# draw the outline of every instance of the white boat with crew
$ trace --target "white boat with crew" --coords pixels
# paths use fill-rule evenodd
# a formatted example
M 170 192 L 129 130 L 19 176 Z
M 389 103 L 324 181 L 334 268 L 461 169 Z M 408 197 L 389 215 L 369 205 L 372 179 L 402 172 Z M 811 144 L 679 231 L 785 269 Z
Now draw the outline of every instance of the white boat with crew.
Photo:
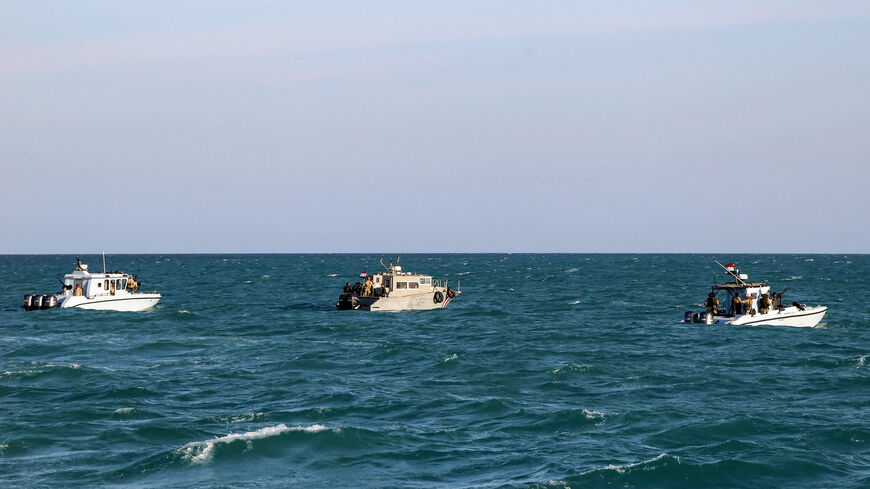
M 778 293 L 772 292 L 768 283 L 761 282 L 755 283 L 749 282 L 748 274 L 741 274 L 731 262 L 727 266 L 716 262 L 720 266 L 724 268 L 728 274 L 734 278 L 734 282 L 714 285 L 704 304 L 706 308 L 706 312 L 685 311 L 684 322 L 691 323 L 745 325 L 757 326 L 766 325 L 770 326 L 815 327 L 823 318 L 828 308 L 820 305 L 812 306 L 795 302 L 788 306 L 782 304 L 782 296 L 788 289 Z
M 56 308 L 76 308 L 94 310 L 127 311 L 133 312 L 145 310 L 154 306 L 162 298 L 158 292 L 140 292 L 141 282 L 137 281 L 137 276 L 116 271 L 105 271 L 105 256 L 104 258 L 104 273 L 89 273 L 87 264 L 82 263 L 76 256 L 76 266 L 73 272 L 64 276 L 62 293 L 56 294 L 29 294 L 24 296 L 23 308 L 27 311 Z
M 385 265 L 382 259 L 380 263 L 387 271 L 370 275 L 365 270 L 359 275 L 365 282 L 359 281 L 352 286 L 348 281 L 335 306 L 341 310 L 391 311 L 425 310 L 445 308 L 461 291 L 458 282 L 456 291 L 450 288 L 446 279 L 435 279 L 429 275 L 406 272 L 398 265 L 398 257 L 395 265 L 390 261 L 389 266 Z

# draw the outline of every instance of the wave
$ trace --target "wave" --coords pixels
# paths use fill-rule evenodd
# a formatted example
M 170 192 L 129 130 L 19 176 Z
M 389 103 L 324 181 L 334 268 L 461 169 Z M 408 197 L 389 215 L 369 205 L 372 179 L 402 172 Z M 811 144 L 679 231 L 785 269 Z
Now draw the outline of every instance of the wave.
M 575 364 L 572 364 L 561 367 L 555 368 L 552 372 L 555 377 L 563 377 L 571 373 L 582 373 L 593 372 L 596 370 L 595 367 L 588 365 Z
M 673 460 L 679 465 L 679 458 L 670 456 L 666 453 L 662 453 L 655 458 L 645 461 L 621 465 L 609 465 L 603 468 L 606 470 L 613 470 L 620 474 L 624 474 L 629 471 L 638 467 L 642 467 L 648 464 L 653 464 L 659 461 L 666 460 L 669 458 Z
M 253 441 L 282 435 L 291 432 L 315 433 L 330 429 L 325 426 L 318 424 L 307 426 L 297 426 L 289 427 L 284 424 L 280 424 L 276 426 L 267 427 L 254 431 L 227 435 L 210 440 L 189 443 L 175 450 L 181 457 L 192 465 L 197 465 L 210 463 L 221 446 L 230 445 L 239 442 L 246 444 L 245 451 L 253 449 Z
M 82 366 L 77 363 L 71 363 L 67 365 L 59 365 L 34 361 L 30 362 L 31 366 L 14 370 L 6 370 L 0 373 L 0 379 L 30 379 L 57 375 L 63 378 L 72 377 L 77 377 L 82 375 Z

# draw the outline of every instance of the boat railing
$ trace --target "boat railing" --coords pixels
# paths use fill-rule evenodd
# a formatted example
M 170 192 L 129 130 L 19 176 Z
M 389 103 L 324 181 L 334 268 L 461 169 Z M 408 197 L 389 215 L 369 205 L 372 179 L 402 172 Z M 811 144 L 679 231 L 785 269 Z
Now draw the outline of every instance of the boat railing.
M 433 286 L 437 288 L 447 288 L 448 280 L 446 279 L 433 279 L 432 282 Z

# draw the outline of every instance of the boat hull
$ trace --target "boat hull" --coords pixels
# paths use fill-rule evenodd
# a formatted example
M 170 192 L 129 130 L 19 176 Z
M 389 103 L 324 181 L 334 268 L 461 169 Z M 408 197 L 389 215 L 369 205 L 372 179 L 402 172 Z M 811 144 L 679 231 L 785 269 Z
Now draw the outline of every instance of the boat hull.
M 161 298 L 161 295 L 157 293 L 135 293 L 122 296 L 113 296 L 109 295 L 90 298 L 82 296 L 70 296 L 65 298 L 60 304 L 60 308 L 75 308 L 91 310 L 117 311 L 126 312 L 137 312 L 146 310 L 156 305 Z
M 433 294 L 428 293 L 394 297 L 377 297 L 353 296 L 353 301 L 344 298 L 340 298 L 339 309 L 354 309 L 368 311 L 397 311 L 428 310 L 445 308 L 453 299 L 442 292 L 443 301 L 439 303 L 435 302 L 433 298 Z M 352 307 L 342 307 L 342 303 L 347 304 L 353 304 Z
M 746 315 L 742 315 L 735 318 L 717 317 L 715 322 L 723 322 L 734 325 L 761 326 L 815 327 L 820 323 L 824 316 L 828 308 L 825 306 L 804 307 L 803 310 L 797 307 L 792 306 L 778 310 L 771 311 L 765 314 Z

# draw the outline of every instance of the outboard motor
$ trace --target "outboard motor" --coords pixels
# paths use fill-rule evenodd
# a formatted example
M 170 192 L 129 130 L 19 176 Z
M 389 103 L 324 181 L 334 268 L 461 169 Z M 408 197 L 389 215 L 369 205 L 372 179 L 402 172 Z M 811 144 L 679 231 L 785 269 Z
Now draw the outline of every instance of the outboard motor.
M 44 295 L 43 298 L 42 309 L 47 309 L 54 308 L 58 307 L 58 303 L 56 295 Z
M 800 311 L 804 311 L 805 310 L 805 306 L 802 305 L 797 302 L 793 302 L 792 304 L 793 306 L 798 308 Z
M 697 313 L 694 311 L 686 311 L 684 314 L 684 323 L 692 323 L 696 322 Z
M 339 310 L 347 310 L 356 309 L 359 305 L 359 299 L 351 293 L 344 293 L 339 296 L 339 300 L 336 305 Z
M 37 310 L 42 308 L 43 300 L 43 296 L 38 294 L 32 296 L 31 307 L 30 311 L 31 310 Z
M 22 307 L 25 311 L 27 311 L 31 310 L 32 306 L 32 302 L 33 296 L 32 294 L 28 294 L 24 296 Z

